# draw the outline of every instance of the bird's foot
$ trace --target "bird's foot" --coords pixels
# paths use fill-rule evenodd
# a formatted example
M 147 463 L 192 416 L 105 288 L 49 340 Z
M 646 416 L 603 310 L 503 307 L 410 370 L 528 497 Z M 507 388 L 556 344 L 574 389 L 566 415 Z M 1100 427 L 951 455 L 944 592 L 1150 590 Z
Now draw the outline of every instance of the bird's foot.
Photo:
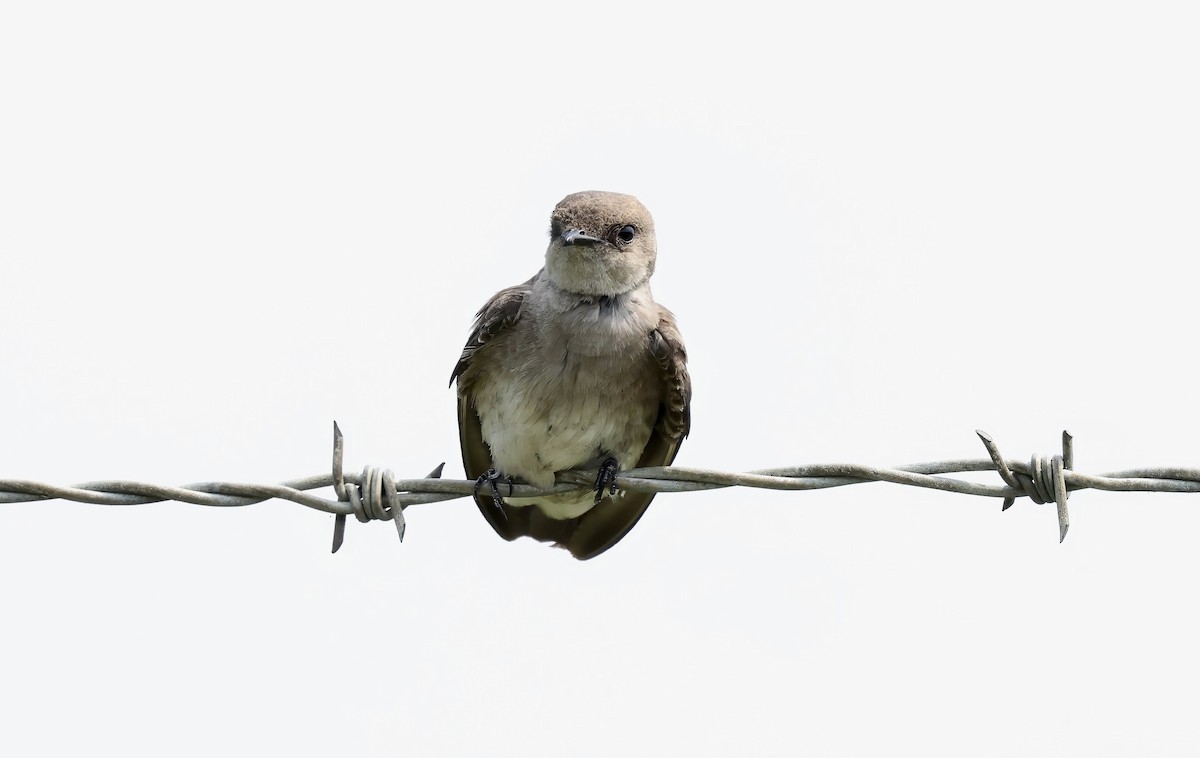
M 504 481 L 508 486 L 510 498 L 513 492 L 513 480 L 511 476 L 503 476 L 494 468 L 492 468 L 476 479 L 473 490 L 473 495 L 478 495 L 480 490 L 485 484 L 489 487 L 493 505 L 503 514 L 501 507 L 506 504 L 500 493 L 499 483 Z
M 595 497 L 594 504 L 598 505 L 602 500 L 605 490 L 607 488 L 610 494 L 615 495 L 617 491 L 616 477 L 619 469 L 617 461 L 613 458 L 609 457 L 601 463 L 595 485 Z

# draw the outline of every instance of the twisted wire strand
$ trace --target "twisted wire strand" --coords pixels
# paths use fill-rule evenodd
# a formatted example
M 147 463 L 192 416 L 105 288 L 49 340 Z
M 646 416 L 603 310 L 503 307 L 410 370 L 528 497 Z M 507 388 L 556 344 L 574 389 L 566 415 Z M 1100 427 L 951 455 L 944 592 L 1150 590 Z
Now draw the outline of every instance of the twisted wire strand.
M 686 467 L 647 467 L 621 471 L 615 480 L 619 489 L 658 493 L 688 492 L 733 487 L 781 490 L 811 490 L 879 482 L 1002 499 L 1006 510 L 1017 498 L 1028 497 L 1036 503 L 1057 503 L 1061 542 L 1067 527 L 1066 499 L 1070 492 L 1086 489 L 1151 492 L 1200 492 L 1200 467 L 1145 467 L 1091 475 L 1074 471 L 1070 436 L 1064 432 L 1063 455 L 1033 457 L 1027 462 L 1003 457 L 988 434 L 977 432 L 988 450 L 990 458 L 949 460 L 887 467 L 835 463 L 780 467 L 741 473 Z M 0 503 L 35 502 L 56 499 L 87 503 L 123 506 L 172 501 L 215 507 L 241 507 L 277 498 L 336 515 L 334 549 L 340 546 L 347 516 L 354 515 L 358 521 L 393 520 L 402 540 L 405 528 L 403 510 L 412 505 L 469 497 L 474 493 L 475 481 L 440 479 L 441 465 L 423 479 L 396 479 L 391 472 L 369 466 L 360 474 L 342 473 L 343 436 L 335 423 L 333 472 L 270 485 L 223 482 L 205 482 L 175 487 L 121 480 L 88 482 L 68 487 L 27 480 L 0 479 Z M 516 498 L 593 488 L 596 472 L 562 471 L 551 489 L 515 484 L 511 493 Z M 946 474 L 997 471 L 1004 484 L 991 484 L 956 478 Z M 338 499 L 322 498 L 308 491 L 332 486 Z

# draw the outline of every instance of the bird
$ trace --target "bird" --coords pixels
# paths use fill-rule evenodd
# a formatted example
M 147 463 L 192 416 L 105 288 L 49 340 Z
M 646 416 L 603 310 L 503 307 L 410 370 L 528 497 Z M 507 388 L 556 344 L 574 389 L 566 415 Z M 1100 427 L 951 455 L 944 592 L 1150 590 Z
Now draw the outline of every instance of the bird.
M 581 561 L 605 552 L 625 536 L 645 512 L 654 494 L 617 490 L 617 473 L 634 467 L 670 465 L 690 430 L 692 393 L 685 346 L 674 315 L 654 300 L 648 283 L 655 269 L 657 249 L 653 218 L 633 195 L 589 190 L 568 195 L 553 209 L 544 266 L 528 281 L 500 290 L 479 310 L 450 381 L 457 384 L 459 433 L 465 473 L 475 481 L 474 500 L 485 518 L 506 541 L 526 536 L 564 548 Z M 518 482 L 549 489 L 557 472 L 572 470 L 597 471 L 594 488 L 531 498 L 514 498 L 506 485 Z

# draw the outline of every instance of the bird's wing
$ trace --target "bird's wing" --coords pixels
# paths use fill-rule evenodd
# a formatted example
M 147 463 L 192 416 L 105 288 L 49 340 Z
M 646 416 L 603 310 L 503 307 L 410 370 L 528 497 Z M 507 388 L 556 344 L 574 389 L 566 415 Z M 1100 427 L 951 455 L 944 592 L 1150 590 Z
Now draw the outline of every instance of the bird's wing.
M 536 275 L 525 283 L 504 289 L 492 297 L 478 312 L 470 335 L 452 374 L 450 383 L 458 382 L 458 410 L 461 448 L 465 472 L 469 479 L 475 479 L 487 472 L 492 466 L 490 449 L 483 439 L 479 418 L 474 407 L 473 385 L 476 373 L 473 369 L 476 356 L 482 351 L 486 351 L 493 338 L 510 328 L 519 320 L 525 298 L 531 290 Z M 520 511 L 537 510 L 532 508 L 505 508 L 503 512 L 493 506 L 491 498 L 480 493 L 474 496 L 480 511 L 500 536 L 510 541 L 529 532 L 522 527 Z
M 680 445 L 690 430 L 691 384 L 686 365 L 687 355 L 673 314 L 660 306 L 658 327 L 648 334 L 648 348 L 656 360 L 663 389 L 663 398 L 656 423 L 645 449 L 638 462 L 639 467 L 669 465 L 674 459 Z M 653 493 L 625 492 L 619 496 L 603 502 L 577 518 L 557 523 L 559 530 L 566 529 L 565 539 L 558 535 L 553 539 L 568 549 L 576 559 L 586 560 L 602 553 L 624 537 L 642 516 L 653 498 Z

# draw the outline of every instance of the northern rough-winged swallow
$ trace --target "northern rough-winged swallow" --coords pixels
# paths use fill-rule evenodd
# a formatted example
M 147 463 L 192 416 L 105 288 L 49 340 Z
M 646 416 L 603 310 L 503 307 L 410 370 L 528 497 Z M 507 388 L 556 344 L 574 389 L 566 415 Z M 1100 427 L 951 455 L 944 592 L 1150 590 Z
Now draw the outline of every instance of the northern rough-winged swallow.
M 622 539 L 644 513 L 654 494 L 616 490 L 616 472 L 632 467 L 670 465 L 689 430 L 691 389 L 684 346 L 672 313 L 654 302 L 649 285 L 657 256 L 652 216 L 636 198 L 622 194 L 590 191 L 569 195 L 554 208 L 544 267 L 529 281 L 500 291 L 479 310 L 469 338 L 450 380 L 458 382 L 460 440 L 466 476 L 476 479 L 475 500 L 485 519 L 508 541 L 524 535 L 564 547 L 581 561 L 598 555 Z M 549 488 L 558 472 L 570 469 L 598 470 L 594 492 L 533 498 L 504 497 L 501 491 L 511 480 Z

